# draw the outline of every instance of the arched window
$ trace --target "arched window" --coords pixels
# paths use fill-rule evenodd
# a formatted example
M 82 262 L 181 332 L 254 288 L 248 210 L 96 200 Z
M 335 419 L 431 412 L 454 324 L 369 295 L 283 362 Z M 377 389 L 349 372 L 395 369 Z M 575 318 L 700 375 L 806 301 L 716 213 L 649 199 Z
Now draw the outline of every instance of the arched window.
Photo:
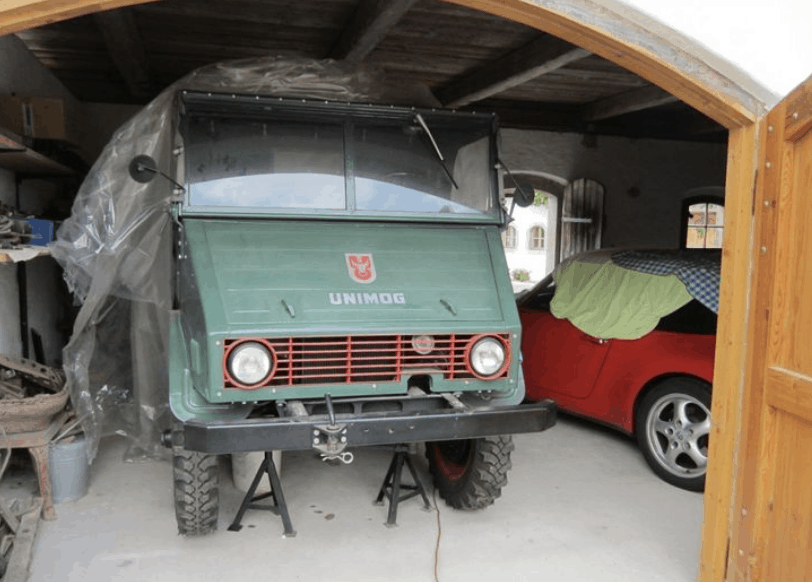
M 545 247 L 545 232 L 543 227 L 536 225 L 531 228 L 529 232 L 529 236 L 528 245 L 529 250 L 543 250 Z
M 722 248 L 724 228 L 724 202 L 722 198 L 714 196 L 691 197 L 683 201 L 682 218 L 682 248 Z
M 517 231 L 513 226 L 509 226 L 501 232 L 502 242 L 504 249 L 515 249 L 517 246 Z

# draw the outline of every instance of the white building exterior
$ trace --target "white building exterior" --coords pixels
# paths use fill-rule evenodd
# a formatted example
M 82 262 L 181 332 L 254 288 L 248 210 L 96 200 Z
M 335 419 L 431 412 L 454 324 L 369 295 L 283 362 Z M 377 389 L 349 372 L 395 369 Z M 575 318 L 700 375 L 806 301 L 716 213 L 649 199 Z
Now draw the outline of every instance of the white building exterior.
M 546 203 L 532 205 L 526 208 L 514 207 L 512 215 L 513 219 L 502 234 L 502 240 L 514 290 L 517 291 L 528 288 L 541 280 L 551 271 L 555 263 L 555 256 L 557 233 L 556 225 L 557 207 L 558 202 L 556 197 L 541 193 L 546 199 Z

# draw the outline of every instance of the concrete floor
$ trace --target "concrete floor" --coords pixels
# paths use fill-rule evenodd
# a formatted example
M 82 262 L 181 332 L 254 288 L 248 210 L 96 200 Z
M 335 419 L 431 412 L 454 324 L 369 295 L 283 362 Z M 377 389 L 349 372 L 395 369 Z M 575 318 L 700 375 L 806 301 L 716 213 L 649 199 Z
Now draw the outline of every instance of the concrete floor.
M 285 453 L 281 478 L 297 537 L 283 538 L 280 519 L 267 512 L 249 511 L 244 519 L 245 528 L 237 534 L 226 530 L 242 499 L 224 473 L 219 531 L 213 536 L 187 539 L 176 534 L 171 492 L 171 467 L 168 462 L 124 463 L 122 459 L 126 444 L 121 438 L 106 439 L 92 468 L 89 494 L 80 500 L 57 505 L 58 520 L 40 523 L 29 581 L 187 581 L 225 580 L 434 581 L 435 550 L 438 537 L 438 512 L 421 510 L 418 498 L 401 504 L 397 528 L 385 528 L 386 508 L 372 505 L 391 456 L 384 450 L 356 450 L 353 465 L 330 466 L 310 453 Z M 479 512 L 454 511 L 440 502 L 439 581 L 559 581 L 688 582 L 696 579 L 701 530 L 702 496 L 671 487 L 654 476 L 631 440 L 612 431 L 565 417 L 552 429 L 541 434 L 517 436 L 508 486 L 494 506 Z M 428 484 L 424 460 L 416 464 Z

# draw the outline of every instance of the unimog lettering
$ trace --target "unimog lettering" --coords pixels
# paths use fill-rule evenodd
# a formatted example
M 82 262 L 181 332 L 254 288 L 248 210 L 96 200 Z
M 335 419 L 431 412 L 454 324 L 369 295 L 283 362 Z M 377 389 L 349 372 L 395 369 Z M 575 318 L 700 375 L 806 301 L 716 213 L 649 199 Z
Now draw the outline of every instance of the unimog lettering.
M 335 305 L 394 305 L 392 304 L 402 305 L 406 304 L 405 293 L 389 293 L 385 292 L 377 293 L 330 293 L 329 295 L 330 304 Z
M 139 181 L 168 178 L 165 187 L 181 190 L 172 207 L 175 243 L 172 320 L 168 339 L 170 407 L 177 428 L 165 435 L 175 457 L 176 514 L 181 534 L 212 532 L 217 522 L 217 455 L 253 451 L 314 450 L 331 459 L 351 460 L 347 448 L 425 442 L 430 471 L 441 496 L 455 508 L 481 508 L 493 503 L 505 481 L 513 446 L 510 434 L 541 431 L 555 424 L 553 403 L 523 404 L 524 384 L 519 358 L 520 326 L 499 232 L 509 218 L 499 199 L 496 120 L 492 115 L 401 107 L 183 91 L 178 97 L 175 167 L 158 173 L 153 159 L 135 158 L 130 174 Z

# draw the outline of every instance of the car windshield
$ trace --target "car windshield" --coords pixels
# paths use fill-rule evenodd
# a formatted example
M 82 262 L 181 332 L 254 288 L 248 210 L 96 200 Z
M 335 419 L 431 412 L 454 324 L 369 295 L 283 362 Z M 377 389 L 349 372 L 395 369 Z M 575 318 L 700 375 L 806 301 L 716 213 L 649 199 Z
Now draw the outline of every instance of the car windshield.
M 440 215 L 446 217 L 497 217 L 497 208 L 491 161 L 492 122 L 486 118 L 447 119 L 442 115 L 426 116 L 427 132 L 412 113 L 392 118 L 315 115 L 283 116 L 259 119 L 207 113 L 187 115 L 184 122 L 186 160 L 187 208 L 214 208 L 224 210 L 254 209 L 366 214 Z

